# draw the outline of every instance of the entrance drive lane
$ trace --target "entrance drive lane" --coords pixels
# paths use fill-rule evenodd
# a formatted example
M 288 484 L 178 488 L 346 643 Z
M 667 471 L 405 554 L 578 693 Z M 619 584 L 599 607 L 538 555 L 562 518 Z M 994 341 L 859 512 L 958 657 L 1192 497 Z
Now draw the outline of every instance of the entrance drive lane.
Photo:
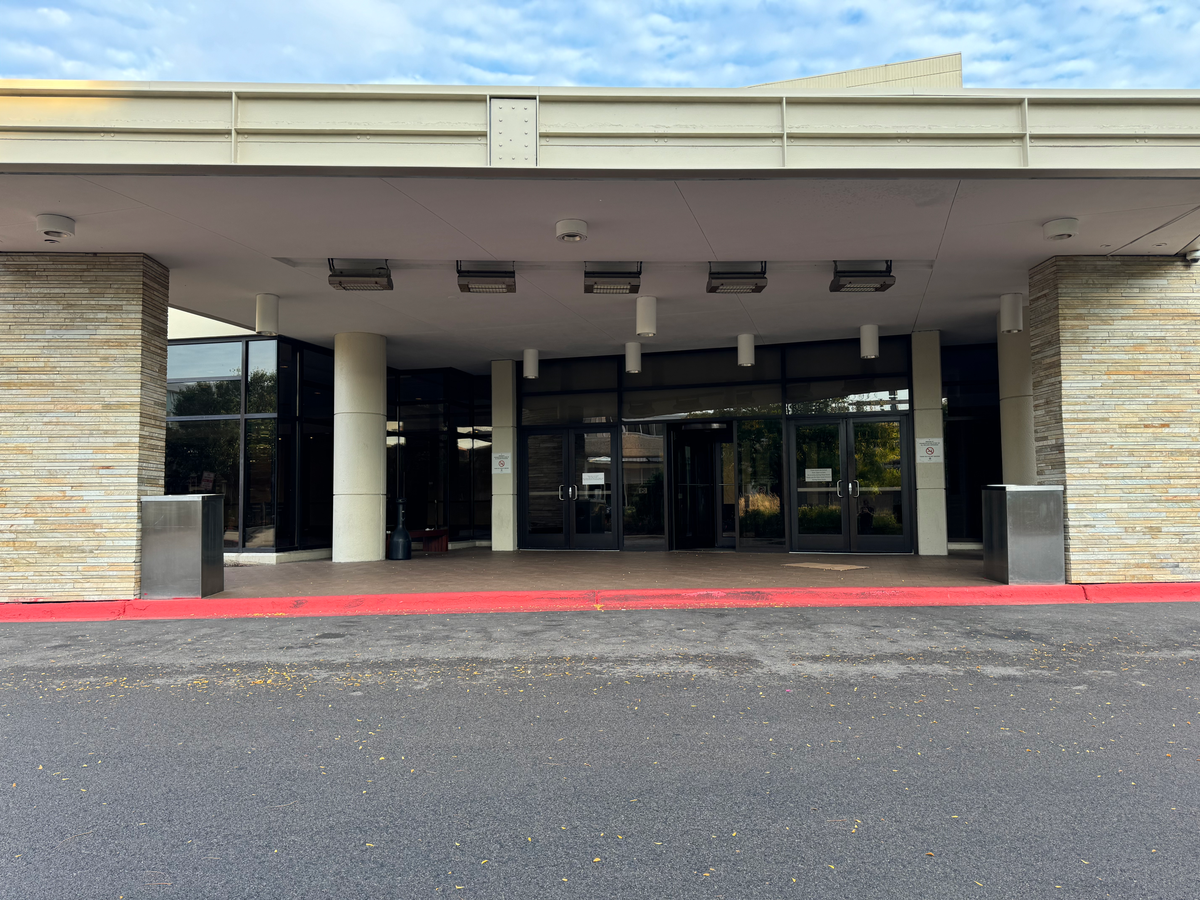
M 15 897 L 279 897 L 472 895 L 486 897 L 1193 897 L 1200 869 L 1193 847 L 1200 804 L 1195 667 L 1200 616 L 1194 603 L 1095 607 L 753 610 L 8 625 L 0 629 L 0 761 L 4 790 L 2 894 Z

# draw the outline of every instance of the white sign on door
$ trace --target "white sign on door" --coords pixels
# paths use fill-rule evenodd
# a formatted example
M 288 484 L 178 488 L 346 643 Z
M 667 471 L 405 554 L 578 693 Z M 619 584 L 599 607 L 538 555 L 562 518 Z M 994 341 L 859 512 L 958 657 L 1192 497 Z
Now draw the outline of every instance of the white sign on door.
M 493 453 L 491 457 L 492 459 L 492 474 L 503 474 L 501 475 L 511 474 L 512 462 L 512 455 L 509 453 Z
M 939 438 L 916 439 L 916 455 L 918 463 L 940 463 L 944 462 L 943 450 L 943 439 Z
M 827 482 L 832 481 L 832 468 L 805 468 L 805 482 Z
M 582 485 L 603 485 L 605 482 L 604 472 L 592 472 L 590 473 L 582 473 Z

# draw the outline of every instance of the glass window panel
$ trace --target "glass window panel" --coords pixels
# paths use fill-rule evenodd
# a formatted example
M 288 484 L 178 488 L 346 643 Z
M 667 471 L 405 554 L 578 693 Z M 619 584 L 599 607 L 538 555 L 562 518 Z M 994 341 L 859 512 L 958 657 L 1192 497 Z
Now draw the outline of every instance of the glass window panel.
M 839 535 L 843 533 L 843 501 L 838 492 L 838 484 L 842 480 L 841 463 L 841 423 L 796 424 L 796 472 L 798 500 L 797 533 L 803 535 L 824 534 Z
M 243 513 L 245 521 L 244 546 L 248 549 L 274 548 L 275 544 L 276 513 L 275 508 L 275 474 L 277 429 L 275 419 L 263 419 L 246 421 L 245 454 L 245 493 Z
M 786 390 L 788 415 L 808 415 L 903 411 L 911 408 L 907 376 L 884 376 L 871 378 L 839 379 L 789 384 Z
M 665 420 L 678 420 L 734 416 L 780 415 L 782 410 L 780 385 L 776 384 L 698 388 L 680 388 L 657 391 L 631 391 L 624 394 L 622 416 L 624 421 Z
M 224 546 L 236 548 L 239 544 L 238 507 L 240 420 L 168 422 L 166 427 L 165 494 L 222 494 L 224 498 Z
M 333 355 L 320 352 L 311 348 L 303 348 L 302 353 L 300 414 L 307 418 L 324 418 L 333 416 Z
M 613 440 L 611 431 L 594 433 L 574 432 L 573 471 L 575 480 L 576 498 L 573 505 L 575 535 L 612 535 Z
M 442 374 L 437 372 L 414 374 L 404 374 L 399 377 L 398 388 L 398 399 L 400 403 L 414 403 L 418 404 L 441 403 L 444 398 L 444 386 Z
M 597 391 L 616 390 L 618 385 L 619 357 L 596 357 L 592 358 L 540 360 L 539 365 L 539 375 L 537 379 L 523 380 L 522 391 L 527 394 L 567 391 Z
M 563 466 L 564 435 L 560 434 L 528 435 L 526 446 L 527 506 L 528 532 L 532 535 L 563 535 L 565 531 L 563 504 L 564 493 Z
M 436 433 L 406 434 L 401 445 L 401 477 L 406 505 L 406 524 L 409 530 L 446 527 L 446 501 L 447 435 Z
M 739 521 L 739 549 L 783 549 L 785 532 L 782 505 L 782 422 L 778 420 L 750 420 L 737 423 L 739 477 L 738 515 Z
M 201 344 L 177 344 L 168 346 L 167 379 L 203 380 L 230 377 L 240 377 L 242 373 L 242 341 Z
M 907 335 L 880 338 L 879 356 L 873 360 L 866 360 L 859 357 L 859 340 L 807 343 L 788 346 L 786 350 L 786 371 L 788 379 L 867 375 L 881 373 L 907 373 L 909 369 L 909 355 L 910 339 Z
M 241 379 L 233 380 L 168 383 L 166 413 L 167 417 L 236 415 L 241 412 Z
M 291 421 L 282 421 L 277 424 L 278 431 L 276 457 L 277 472 L 276 477 L 276 513 L 277 517 L 276 550 L 296 547 L 295 520 L 296 488 L 296 424 Z
M 521 421 L 523 425 L 533 425 L 612 422 L 616 420 L 617 410 L 617 395 L 613 393 L 599 394 L 574 394 L 539 396 L 522 395 L 522 408 Z
M 300 543 L 302 549 L 330 546 L 332 538 L 333 446 L 333 428 L 331 419 L 319 420 L 302 421 L 298 456 L 300 495 Z
M 904 533 L 902 510 L 902 480 L 900 438 L 901 431 L 899 422 L 854 422 L 854 437 L 855 477 L 858 483 L 857 496 L 854 501 L 856 521 L 855 525 L 858 535 L 900 535 Z
M 405 404 L 400 406 L 398 412 L 398 430 L 402 433 L 428 431 L 442 431 L 446 429 L 447 425 L 446 421 L 447 415 L 446 407 L 438 402 L 430 404 Z
M 297 384 L 298 372 L 297 355 L 295 349 L 289 342 L 279 342 L 278 369 L 278 396 L 277 405 L 280 416 L 294 416 L 298 414 L 297 403 Z
M 662 424 L 624 425 L 621 430 L 623 474 L 623 511 L 624 549 L 666 550 L 665 511 L 665 471 L 664 464 L 665 428 Z
M 641 373 L 623 373 L 623 384 L 627 388 L 743 382 L 776 380 L 780 378 L 780 348 L 772 346 L 756 347 L 755 365 L 750 367 L 737 366 L 737 348 L 727 348 L 669 353 L 643 353 Z
M 254 341 L 248 343 L 247 413 L 274 413 L 277 409 L 277 359 L 278 349 L 276 341 Z

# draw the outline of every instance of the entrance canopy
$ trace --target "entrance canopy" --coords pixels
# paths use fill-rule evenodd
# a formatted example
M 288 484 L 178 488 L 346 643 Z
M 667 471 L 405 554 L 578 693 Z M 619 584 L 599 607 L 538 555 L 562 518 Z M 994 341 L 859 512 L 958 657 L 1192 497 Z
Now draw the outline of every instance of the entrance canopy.
M 1195 245 L 1200 232 L 1200 92 L 1010 92 L 918 87 L 817 90 L 800 81 L 730 91 L 94 83 L 0 82 L 0 251 L 146 252 L 171 270 L 171 305 L 252 328 L 256 293 L 280 295 L 280 331 L 328 347 L 340 331 L 372 332 L 388 338 L 388 364 L 407 368 L 451 366 L 482 374 L 490 361 L 536 347 L 545 357 L 617 354 L 634 335 L 634 297 L 584 293 L 584 262 L 642 262 L 640 294 L 658 297 L 659 333 L 645 340 L 645 352 L 732 345 L 738 333 L 755 333 L 761 343 L 851 338 L 863 323 L 877 324 L 883 336 L 938 329 L 947 344 L 993 340 L 1000 293 L 1027 292 L 1029 269 L 1051 255 L 1172 255 Z M 896 286 L 883 294 L 834 294 L 828 289 L 836 260 L 892 260 Z M 395 289 L 368 293 L 338 293 L 328 283 L 328 259 L 387 259 Z M 516 294 L 463 294 L 456 283 L 456 261 L 498 261 L 516 268 Z M 709 262 L 766 262 L 768 285 L 761 294 L 706 293 Z M 50 246 L 33 227 L 36 215 L 66 215 L 77 221 L 75 237 Z M 1043 223 L 1065 217 L 1079 220 L 1074 238 L 1048 242 Z M 556 241 L 556 221 L 586 221 L 586 242 Z

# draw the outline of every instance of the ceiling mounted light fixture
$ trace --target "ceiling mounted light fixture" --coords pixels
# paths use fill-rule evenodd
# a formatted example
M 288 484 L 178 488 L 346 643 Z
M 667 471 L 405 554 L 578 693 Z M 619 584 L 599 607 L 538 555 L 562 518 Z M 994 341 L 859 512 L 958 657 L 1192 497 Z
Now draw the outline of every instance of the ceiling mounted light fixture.
M 1000 316 L 999 323 L 1001 332 L 1007 334 L 1019 333 L 1023 331 L 1023 307 L 1024 295 L 1020 293 L 1005 293 L 1000 296 Z
M 584 262 L 584 293 L 601 294 L 627 294 L 636 293 L 640 290 L 642 262 Z
M 523 378 L 533 380 L 539 378 L 539 351 L 536 349 L 527 349 L 523 351 Z
M 641 356 L 642 344 L 639 342 L 627 342 L 625 345 L 625 371 L 633 375 L 641 372 Z
M 465 293 L 487 294 L 516 293 L 515 263 L 504 264 L 486 261 L 460 261 L 456 263 L 459 290 Z
M 51 243 L 57 243 L 75 236 L 75 220 L 69 217 L 52 214 L 36 215 L 36 227 L 44 242 Z
M 709 275 L 706 287 L 707 293 L 735 294 L 752 293 L 761 293 L 767 285 L 766 262 L 725 262 L 709 264 Z
M 1043 226 L 1043 235 L 1045 240 L 1058 241 L 1074 238 L 1079 232 L 1079 221 L 1075 218 L 1061 218 L 1046 222 Z
M 879 353 L 879 330 L 878 325 L 872 324 L 865 324 L 860 327 L 860 357 L 863 359 L 874 359 L 878 357 Z
M 255 330 L 257 334 L 265 336 L 275 336 L 279 334 L 278 295 L 270 293 L 258 293 L 256 297 L 256 321 Z
M 393 284 L 387 259 L 364 259 L 328 258 L 329 271 L 328 284 L 336 290 L 349 291 L 393 291 Z
M 890 289 L 897 281 L 892 274 L 892 260 L 868 260 L 838 261 L 834 260 L 834 276 L 829 287 L 830 292 L 864 293 L 869 292 L 882 292 Z
M 588 227 L 587 222 L 579 219 L 565 219 L 556 222 L 556 240 L 567 243 L 579 243 L 587 240 L 588 234 Z
M 652 296 L 643 296 L 636 299 L 636 334 L 640 337 L 654 337 L 657 330 L 657 298 Z
M 752 367 L 755 363 L 755 335 L 750 333 L 739 334 L 737 340 L 737 363 L 739 367 Z

